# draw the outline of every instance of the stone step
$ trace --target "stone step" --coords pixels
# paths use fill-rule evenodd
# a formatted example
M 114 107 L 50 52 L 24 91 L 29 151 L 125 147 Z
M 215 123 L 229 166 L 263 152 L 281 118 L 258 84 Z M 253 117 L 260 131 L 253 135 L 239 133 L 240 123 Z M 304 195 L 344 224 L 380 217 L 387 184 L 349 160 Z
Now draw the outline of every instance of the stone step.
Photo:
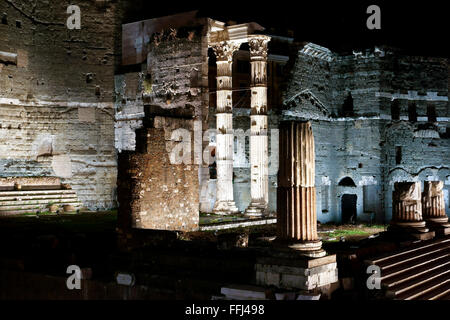
M 424 258 L 432 256 L 434 254 L 439 254 L 443 252 L 444 251 L 448 250 L 450 247 L 449 245 L 444 245 L 440 247 L 435 247 L 418 251 L 413 254 L 408 254 L 410 255 L 404 257 L 404 259 L 396 258 L 396 259 L 384 264 L 379 265 L 382 271 L 386 271 L 399 265 L 409 262 L 413 261 L 416 259 L 420 258 Z
M 68 197 L 60 198 L 48 198 L 40 200 L 34 199 L 24 199 L 13 201 L 0 201 L 0 209 L 10 206 L 32 205 L 48 204 L 51 203 L 58 204 L 63 203 L 78 202 L 78 198 L 75 196 L 66 196 Z
M 9 196 L 18 196 L 39 195 L 47 195 L 68 194 L 76 194 L 76 191 L 70 189 L 68 190 L 63 189 L 65 190 L 43 190 L 23 191 L 1 191 L 0 194 L 0 198 L 4 197 L 4 196 L 8 197 Z
M 432 254 L 419 257 L 399 264 L 393 267 L 381 272 L 381 280 L 385 283 L 389 283 L 393 281 L 391 280 L 403 277 L 410 272 L 417 272 L 421 267 L 427 268 L 432 266 L 429 264 L 438 264 L 442 261 L 448 261 L 445 259 L 450 259 L 450 247 L 448 249 L 432 253 Z
M 20 208 L 4 210 L 4 209 L 0 207 L 0 216 L 6 217 L 7 216 L 22 215 L 20 214 L 32 213 L 34 214 L 48 211 L 48 209 L 45 205 L 40 207 L 28 208 Z M 72 203 L 64 203 L 64 205 L 72 205 L 76 211 L 82 208 L 82 204 L 79 202 L 76 202 Z M 63 209 L 62 207 L 61 205 L 61 209 Z
M 390 288 L 405 282 L 410 281 L 426 273 L 440 268 L 446 266 L 450 269 L 450 253 L 445 256 L 437 259 L 429 263 L 425 263 L 415 267 L 409 268 L 392 277 L 385 280 L 382 279 L 382 285 L 385 287 Z
M 430 241 L 424 241 L 415 243 L 411 245 L 406 248 L 398 250 L 394 252 L 390 252 L 376 257 L 371 259 L 366 260 L 364 261 L 368 264 L 374 264 L 379 265 L 380 263 L 395 257 L 414 252 L 415 251 L 428 247 L 432 247 L 438 245 L 442 243 L 448 243 L 450 242 L 450 238 L 444 238 L 442 239 L 438 239 Z
M 0 192 L 0 216 L 9 216 L 18 215 L 26 213 L 36 213 L 48 211 L 48 206 L 51 204 L 59 205 L 62 209 L 64 205 L 69 205 L 73 206 L 75 210 L 81 209 L 82 205 L 78 198 L 75 190 L 69 189 L 55 189 L 53 190 L 25 190 L 3 191 Z
M 231 286 L 222 287 L 220 293 L 228 299 L 235 300 L 266 300 L 266 290 L 264 287 L 260 287 L 247 285 L 229 285 Z
M 414 259 L 423 256 L 428 255 L 434 252 L 438 252 L 446 249 L 450 247 L 450 238 L 448 238 L 430 242 L 432 243 L 415 245 L 414 247 L 402 250 L 395 253 L 391 253 L 375 259 L 370 260 L 366 260 L 366 264 L 371 264 L 379 266 L 381 270 L 385 270 L 393 267 L 397 265 Z
M 435 288 L 437 284 L 443 281 L 450 280 L 450 268 L 446 265 L 445 265 L 422 274 L 417 277 L 394 286 L 388 289 L 386 293 L 388 297 L 403 300 L 407 300 L 412 299 Z M 438 281 L 438 283 L 434 282 Z
M 45 203 L 39 204 L 20 204 L 8 206 L 0 206 L 0 212 L 8 211 L 12 210 L 16 210 L 37 209 L 45 209 L 48 205 L 49 201 Z M 71 202 L 67 201 L 61 201 L 63 202 L 55 203 L 55 204 L 60 206 L 65 205 L 80 206 L 81 204 L 80 202 L 76 201 Z
M 3 196 L 3 198 L 0 194 L 0 205 L 4 204 L 8 204 L 8 202 L 13 201 L 19 201 L 34 200 L 59 199 L 72 198 L 76 198 L 77 196 L 75 192 L 73 193 L 68 194 L 48 195 L 33 195 L 7 196 Z
M 450 299 L 450 282 L 448 282 L 441 285 L 425 294 L 420 296 L 414 299 L 419 300 L 436 300 L 445 299 L 446 296 L 448 296 L 447 299 Z
M 435 277 L 425 282 L 421 286 L 416 286 L 398 295 L 397 295 L 395 299 L 402 300 L 411 300 L 415 299 L 420 300 L 425 300 L 426 294 L 430 292 L 439 288 L 439 287 L 447 285 L 450 281 L 450 273 L 449 275 L 450 270 L 447 272 Z

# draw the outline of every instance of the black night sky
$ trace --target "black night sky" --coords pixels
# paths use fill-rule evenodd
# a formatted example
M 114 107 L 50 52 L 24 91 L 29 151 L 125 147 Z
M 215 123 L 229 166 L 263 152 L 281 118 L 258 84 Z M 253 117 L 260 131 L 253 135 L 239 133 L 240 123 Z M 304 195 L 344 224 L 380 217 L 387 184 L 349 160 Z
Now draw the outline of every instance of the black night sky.
M 329 48 L 335 51 L 349 51 L 360 48 L 369 48 L 375 45 L 387 45 L 403 49 L 411 54 L 426 55 L 448 56 L 448 12 L 445 7 L 445 2 L 435 0 L 418 2 L 408 1 L 319 1 L 315 0 L 309 1 L 300 0 L 252 1 L 223 0 L 219 1 L 184 1 L 176 0 L 155 6 L 156 1 L 134 0 L 128 9 L 124 22 L 129 22 L 141 20 L 193 10 L 199 10 L 201 16 L 211 17 L 225 22 L 232 20 L 238 23 L 254 21 L 259 23 L 268 29 L 274 28 L 277 35 L 285 35 L 287 30 L 293 30 L 297 41 L 311 41 Z M 369 30 L 366 26 L 366 21 L 369 16 L 366 12 L 367 7 L 372 4 L 377 4 L 381 9 L 381 30 Z

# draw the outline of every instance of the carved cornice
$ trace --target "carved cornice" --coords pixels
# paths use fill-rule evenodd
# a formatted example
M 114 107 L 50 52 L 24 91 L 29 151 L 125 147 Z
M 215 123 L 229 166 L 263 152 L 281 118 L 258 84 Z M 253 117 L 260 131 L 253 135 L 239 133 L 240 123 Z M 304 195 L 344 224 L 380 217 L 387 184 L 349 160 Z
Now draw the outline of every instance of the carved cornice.
M 268 51 L 268 42 L 272 39 L 268 36 L 264 35 L 253 35 L 248 37 L 248 41 L 249 45 L 251 59 L 260 58 L 262 58 L 267 59 Z
M 220 42 L 212 44 L 211 46 L 215 54 L 217 61 L 225 61 L 232 62 L 233 54 L 236 50 L 238 50 L 241 44 L 242 43 L 238 43 L 230 41 L 222 41 L 224 42 Z
M 330 62 L 334 59 L 333 53 L 328 49 L 324 47 L 317 45 L 313 43 L 308 43 L 299 51 L 302 53 L 309 56 L 320 59 Z

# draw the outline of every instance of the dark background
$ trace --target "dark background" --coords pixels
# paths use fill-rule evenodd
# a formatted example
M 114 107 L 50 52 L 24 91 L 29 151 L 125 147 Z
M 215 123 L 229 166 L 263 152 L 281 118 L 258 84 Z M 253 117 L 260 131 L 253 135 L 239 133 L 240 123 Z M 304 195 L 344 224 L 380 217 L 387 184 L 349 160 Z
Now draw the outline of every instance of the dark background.
M 387 45 L 402 49 L 411 54 L 443 56 L 448 57 L 448 11 L 445 1 L 430 0 L 426 1 L 333 1 L 313 0 L 309 1 L 299 0 L 290 1 L 284 0 L 259 1 L 231 0 L 197 1 L 164 0 L 160 2 L 145 0 L 126 1 L 126 13 L 124 19 L 124 23 L 142 20 L 193 10 L 199 10 L 201 16 L 211 17 L 225 22 L 232 20 L 238 23 L 254 21 L 269 29 L 274 28 L 277 35 L 287 35 L 288 30 L 294 31 L 295 39 L 301 41 L 311 41 L 339 52 L 351 52 L 352 49 L 369 48 L 375 45 Z M 372 4 L 377 4 L 381 9 L 381 30 L 369 30 L 366 26 L 366 21 L 369 16 L 366 12 L 367 7 Z

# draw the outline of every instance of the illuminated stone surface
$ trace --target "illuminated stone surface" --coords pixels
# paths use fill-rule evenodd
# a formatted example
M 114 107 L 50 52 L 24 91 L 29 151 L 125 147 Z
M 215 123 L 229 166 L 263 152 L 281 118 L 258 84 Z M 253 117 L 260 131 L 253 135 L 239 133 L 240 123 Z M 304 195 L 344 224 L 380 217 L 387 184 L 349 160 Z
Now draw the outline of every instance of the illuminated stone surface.
M 251 96 L 250 127 L 250 165 L 251 203 L 244 213 L 250 216 L 260 216 L 266 211 L 269 199 L 268 174 L 268 162 L 269 158 L 268 149 L 268 127 L 267 104 L 267 59 L 268 43 L 271 37 L 260 35 L 254 35 L 249 38 L 251 71 L 251 81 L 250 92 Z
M 443 189 L 444 185 L 443 181 L 424 181 L 424 191 L 422 194 L 422 205 L 423 217 L 429 227 L 437 233 L 435 234 L 450 234 L 450 225 L 448 222 L 448 217 L 445 211 L 445 201 Z
M 318 239 L 317 230 L 316 200 L 314 183 L 315 177 L 315 158 L 314 139 L 310 122 L 298 122 L 290 121 L 281 123 L 280 128 L 280 164 L 277 208 L 278 226 L 278 237 L 289 242 L 292 242 L 291 247 L 302 252 L 307 255 L 314 256 L 322 256 L 326 254 L 321 248 L 321 241 Z

